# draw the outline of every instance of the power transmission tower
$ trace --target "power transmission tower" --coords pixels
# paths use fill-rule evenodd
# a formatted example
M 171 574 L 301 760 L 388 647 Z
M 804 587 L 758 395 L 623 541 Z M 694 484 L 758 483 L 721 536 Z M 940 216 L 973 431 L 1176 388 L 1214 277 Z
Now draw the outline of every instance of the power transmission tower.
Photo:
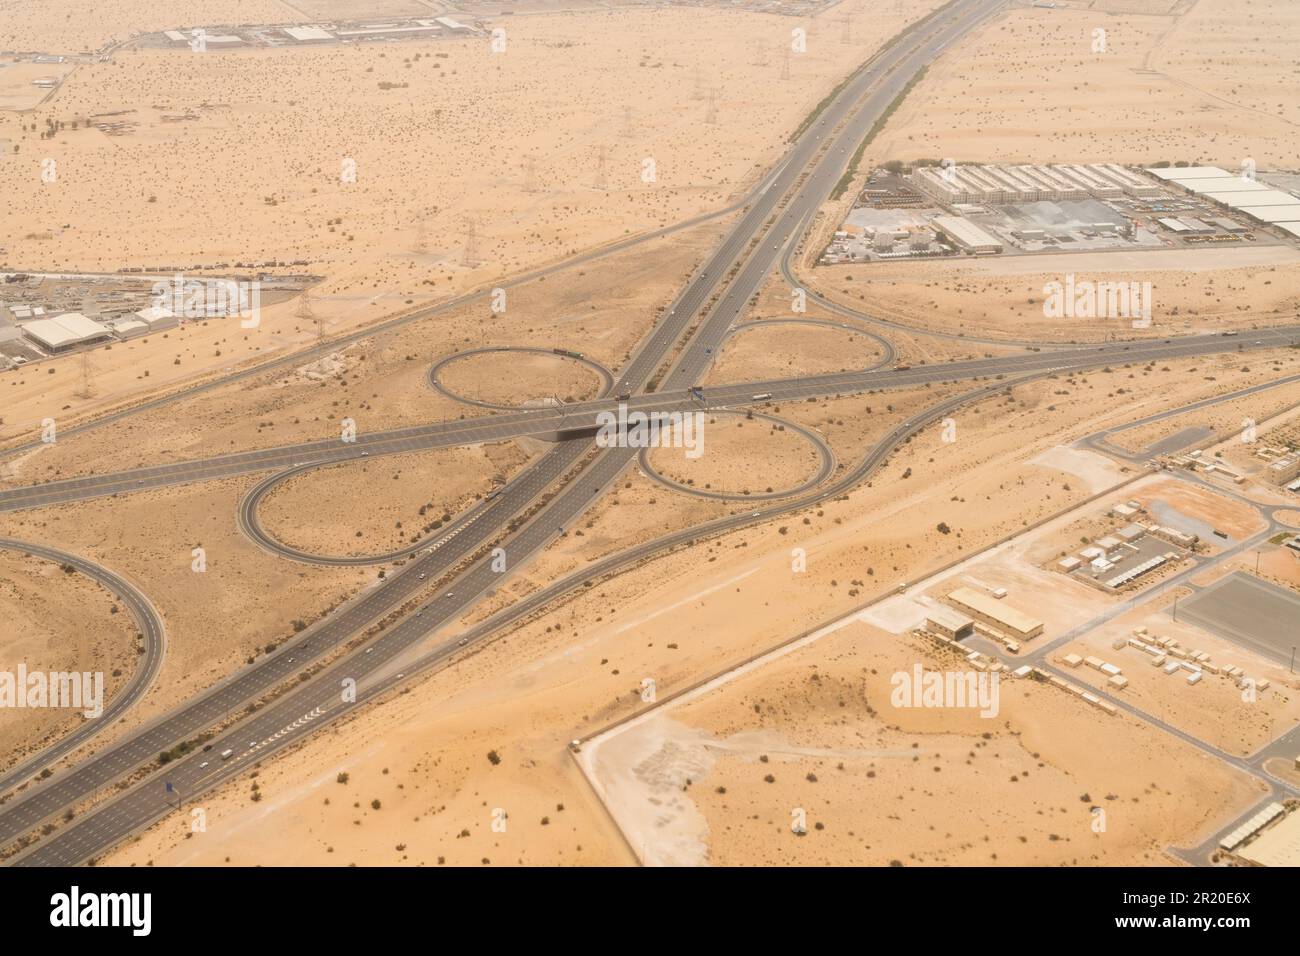
M 843 25 L 842 40 L 843 44 L 851 44 L 851 20 L 850 15 L 846 12 L 843 17 L 842 21 Z
M 717 125 L 717 105 L 716 88 L 710 88 L 708 104 L 705 120 L 706 124 Z
M 785 47 L 784 50 L 781 77 L 784 81 L 790 79 L 790 51 L 789 47 Z
M 89 355 L 88 351 L 82 351 L 81 356 L 80 385 L 74 393 L 76 398 L 87 399 L 93 397 L 94 393 L 92 378 L 93 370 L 89 360 Z
M 606 165 L 606 148 L 602 143 L 599 147 L 597 166 L 595 180 L 595 188 L 602 191 L 608 189 L 608 183 Z
M 310 322 L 315 321 L 315 316 L 309 289 L 305 289 L 300 296 L 296 313 L 296 317 L 302 320 Z
M 535 157 L 529 156 L 526 164 L 524 188 L 527 193 L 535 193 L 539 191 L 539 187 Z
M 635 131 L 634 129 L 632 109 L 630 105 L 625 105 L 623 111 L 624 123 L 623 121 L 622 135 L 626 138 L 630 138 L 634 136 Z
M 472 217 L 466 220 L 466 240 L 462 258 L 462 264 L 471 268 L 479 264 L 477 244 L 476 223 Z
M 752 65 L 760 67 L 765 67 L 767 63 L 766 53 L 762 39 L 756 39 L 754 43 L 754 60 Z
M 692 95 L 692 99 L 697 101 L 704 99 L 704 89 L 701 71 L 698 62 L 695 67 L 694 76 L 694 85 Z
M 422 256 L 427 254 L 428 249 L 427 234 L 427 230 L 423 216 L 417 222 L 417 233 L 415 241 L 415 250 L 417 254 Z

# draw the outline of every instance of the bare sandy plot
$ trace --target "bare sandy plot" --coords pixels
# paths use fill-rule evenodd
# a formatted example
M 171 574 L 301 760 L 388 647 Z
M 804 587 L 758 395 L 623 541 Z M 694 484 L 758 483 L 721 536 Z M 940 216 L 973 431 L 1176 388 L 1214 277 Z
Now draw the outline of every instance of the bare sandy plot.
M 259 515 L 263 527 L 280 542 L 312 554 L 360 556 L 386 553 L 427 537 L 493 488 L 495 481 L 505 481 L 527 461 L 515 444 L 445 449 L 344 464 L 308 471 L 285 481 L 266 497 Z
M 594 371 L 577 362 L 555 355 L 513 352 L 501 352 L 471 356 L 443 367 L 439 379 L 443 387 L 461 397 L 501 405 L 521 405 L 530 400 L 557 398 L 566 403 L 597 397 L 602 380 Z
M 727 383 L 758 379 L 812 375 L 870 367 L 882 358 L 878 343 L 850 329 L 833 329 L 822 326 L 785 323 L 773 318 L 770 323 L 740 332 L 729 340 L 709 376 L 710 382 Z
M 777 422 L 740 416 L 706 414 L 697 439 L 702 442 L 694 449 L 667 447 L 651 450 L 650 465 L 667 479 L 702 491 L 744 495 L 771 493 L 798 487 L 816 474 L 822 458 L 806 437 Z
M 1234 771 L 1194 759 L 1188 746 L 1126 718 L 1111 718 L 1043 687 L 1008 681 L 1001 686 L 997 717 L 984 720 L 975 709 L 896 707 L 892 698 L 894 674 L 960 665 L 936 656 L 932 646 L 852 623 L 741 677 L 613 738 L 608 766 L 603 745 L 585 760 L 594 765 L 628 840 L 650 863 L 937 865 L 1160 864 L 1167 844 L 1193 842 L 1218 819 L 1257 798 L 1258 788 Z

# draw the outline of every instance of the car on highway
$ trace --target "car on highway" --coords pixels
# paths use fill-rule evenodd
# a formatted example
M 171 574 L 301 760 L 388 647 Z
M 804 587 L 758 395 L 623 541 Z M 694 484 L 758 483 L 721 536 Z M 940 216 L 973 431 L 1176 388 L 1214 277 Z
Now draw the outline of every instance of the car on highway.
M 233 754 L 233 749 L 229 748 L 221 752 L 220 757 L 222 760 L 226 760 L 230 758 Z
M 447 598 L 451 598 L 454 596 L 454 592 L 448 591 L 450 592 L 446 592 L 445 597 Z
M 208 761 L 200 762 L 199 769 L 204 769 L 208 767 L 209 763 Z
M 419 580 L 424 580 L 426 576 L 425 573 L 421 573 L 419 576 Z

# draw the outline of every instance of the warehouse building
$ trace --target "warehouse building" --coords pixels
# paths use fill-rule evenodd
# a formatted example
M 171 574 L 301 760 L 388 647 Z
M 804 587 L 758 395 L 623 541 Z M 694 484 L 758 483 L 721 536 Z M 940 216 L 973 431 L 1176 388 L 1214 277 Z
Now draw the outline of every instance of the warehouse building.
M 953 640 L 958 640 L 972 635 L 974 631 L 974 623 L 973 619 L 952 609 L 942 605 L 936 605 L 928 610 L 926 620 L 927 629 Z
M 1063 164 L 1054 166 L 1024 165 L 991 166 L 979 165 L 962 165 L 943 168 L 923 167 L 916 169 L 910 176 L 911 182 L 925 195 L 941 203 L 1008 203 L 1117 198 L 1125 195 L 1138 198 L 1159 197 L 1162 193 L 1159 185 L 1135 172 L 1114 164 Z
M 1259 866 L 1280 867 L 1300 867 L 1300 812 L 1291 812 L 1274 825 L 1266 829 L 1255 839 L 1237 851 L 1237 855 L 1246 860 Z
M 1042 634 L 1044 626 L 1042 622 L 984 593 L 969 587 L 961 587 L 947 595 L 947 601 L 963 612 L 1016 638 L 1027 640 Z
M 67 313 L 56 317 L 32 321 L 22 327 L 25 336 L 48 352 L 56 353 L 113 337 L 110 328 L 79 313 Z
M 932 226 L 940 236 L 946 238 L 958 248 L 969 254 L 982 255 L 997 254 L 1003 251 L 1003 245 L 999 240 L 974 223 L 956 216 L 938 216 L 930 222 Z
M 174 313 L 170 310 L 161 306 L 152 306 L 135 313 L 135 318 L 147 325 L 150 332 L 166 329 L 176 325 L 178 321 Z

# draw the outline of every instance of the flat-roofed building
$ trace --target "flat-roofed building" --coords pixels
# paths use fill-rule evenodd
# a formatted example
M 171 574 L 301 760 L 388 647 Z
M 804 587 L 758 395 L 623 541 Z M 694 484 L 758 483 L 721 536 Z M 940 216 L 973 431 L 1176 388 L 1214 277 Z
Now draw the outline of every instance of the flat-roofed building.
M 950 639 L 956 640 L 972 635 L 974 630 L 974 619 L 943 605 L 936 605 L 928 609 L 926 618 L 927 628 Z
M 960 587 L 947 595 L 948 602 L 978 621 L 982 621 L 1006 632 L 1011 636 L 1026 640 L 1041 635 L 1044 626 L 1042 622 L 986 594 L 969 587 Z
M 1161 189 L 1157 184 L 1137 173 L 1117 164 L 1090 164 L 1089 168 L 1099 174 L 1103 174 L 1119 184 L 1126 194 L 1138 198 L 1153 198 L 1161 196 Z
M 318 26 L 310 25 L 296 26 L 282 28 L 284 33 L 296 41 L 301 42 L 326 42 L 336 39 L 330 32 Z
M 974 223 L 956 216 L 939 216 L 931 221 L 931 225 L 938 233 L 952 242 L 960 249 L 966 252 L 979 255 L 996 254 L 1002 252 L 1003 246 L 999 240 Z
M 1255 207 L 1290 205 L 1300 205 L 1300 199 L 1288 193 L 1274 189 L 1265 189 L 1240 192 L 1221 191 L 1207 192 L 1204 196 L 1231 208 L 1249 211 Z
M 1209 193 L 1242 193 L 1266 191 L 1271 188 L 1257 181 L 1240 177 L 1228 177 L 1226 178 L 1200 179 L 1179 179 L 1171 181 L 1177 185 L 1191 192 L 1202 195 Z
M 1264 830 L 1251 842 L 1236 851 L 1238 856 L 1256 865 L 1274 867 L 1300 867 L 1300 812 L 1291 812 L 1274 825 Z
M 1181 178 L 1208 178 L 1212 177 L 1225 178 L 1239 175 L 1214 166 L 1178 167 L 1156 167 L 1146 168 L 1145 172 L 1161 180 L 1171 180 Z
M 1261 222 L 1269 224 L 1300 221 L 1300 201 L 1288 204 L 1269 205 L 1244 208 L 1240 211 Z

